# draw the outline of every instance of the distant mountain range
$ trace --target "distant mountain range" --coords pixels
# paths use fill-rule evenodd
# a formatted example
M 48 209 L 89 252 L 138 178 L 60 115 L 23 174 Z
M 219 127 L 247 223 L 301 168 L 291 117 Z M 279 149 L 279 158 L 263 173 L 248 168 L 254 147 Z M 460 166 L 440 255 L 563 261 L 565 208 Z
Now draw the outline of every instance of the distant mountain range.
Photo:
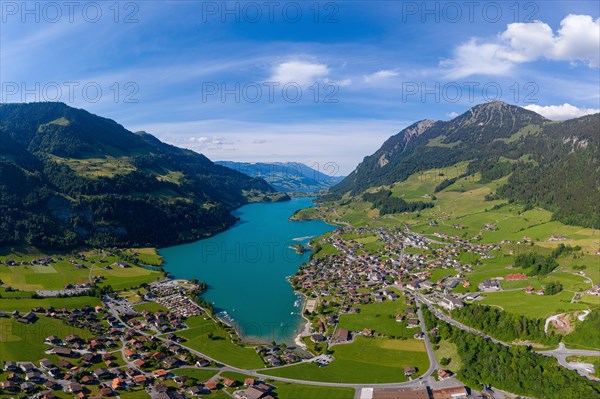
M 324 199 L 340 199 L 344 194 L 357 195 L 372 187 L 388 185 L 407 179 L 411 175 L 428 169 L 452 166 L 463 161 L 469 161 L 466 174 L 480 173 L 481 179 L 491 181 L 508 175 L 506 182 L 492 196 L 535 206 L 541 206 L 554 212 L 554 218 L 567 223 L 600 228 L 599 190 L 600 172 L 600 113 L 561 122 L 551 121 L 534 112 L 498 101 L 475 106 L 463 114 L 449 121 L 422 120 L 406 128 L 386 141 L 374 154 L 367 156 L 347 178 L 332 188 Z
M 213 163 L 203 155 L 163 143 L 146 132 L 132 133 L 116 122 L 61 103 L 30 103 L 26 104 L 0 104 L 0 246 L 27 244 L 43 247 L 66 248 L 81 245 L 108 246 L 162 246 L 200 238 L 224 229 L 236 221 L 230 211 L 251 201 L 269 201 L 290 199 L 287 195 L 279 193 L 266 182 Z
M 252 163 L 246 162 L 216 161 L 215 163 L 232 169 L 252 177 L 257 177 L 265 180 L 278 190 L 284 192 L 316 192 L 325 190 L 343 180 L 344 176 L 334 176 L 338 169 L 331 165 L 324 165 L 323 172 L 314 169 L 302 163 L 294 162 L 280 162 L 266 163 L 260 162 Z M 329 171 L 332 175 L 327 174 Z

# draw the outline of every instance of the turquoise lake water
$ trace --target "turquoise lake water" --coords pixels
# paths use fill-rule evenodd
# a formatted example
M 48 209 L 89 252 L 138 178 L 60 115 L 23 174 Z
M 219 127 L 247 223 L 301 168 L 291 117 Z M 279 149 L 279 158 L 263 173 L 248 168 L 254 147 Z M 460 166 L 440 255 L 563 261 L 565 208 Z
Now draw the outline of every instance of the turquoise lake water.
M 287 202 L 251 204 L 243 206 L 233 213 L 241 219 L 233 227 L 212 237 L 187 244 L 161 249 L 160 254 L 164 257 L 165 269 L 175 278 L 196 279 L 207 282 L 208 288 L 202 297 L 214 305 L 215 312 L 225 312 L 219 316 L 231 318 L 246 338 L 267 342 L 292 342 L 303 321 L 300 315 L 302 301 L 295 294 L 286 277 L 295 274 L 301 264 L 308 260 L 309 253 L 300 255 L 288 246 L 298 243 L 306 244 L 313 238 L 336 228 L 321 221 L 289 221 L 288 219 L 296 210 L 312 206 L 312 198 L 297 198 Z

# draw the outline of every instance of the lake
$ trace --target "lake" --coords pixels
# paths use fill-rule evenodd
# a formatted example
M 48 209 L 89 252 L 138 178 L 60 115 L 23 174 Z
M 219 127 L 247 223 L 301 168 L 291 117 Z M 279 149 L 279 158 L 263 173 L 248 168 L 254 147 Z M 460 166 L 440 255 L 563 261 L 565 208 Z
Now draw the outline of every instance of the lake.
M 289 221 L 288 219 L 296 210 L 311 207 L 313 198 L 306 197 L 284 202 L 249 204 L 233 212 L 240 219 L 232 228 L 209 238 L 190 243 L 162 249 L 158 252 L 164 257 L 164 267 L 174 278 L 195 279 L 207 282 L 208 290 L 201 296 L 214 304 L 215 313 L 236 325 L 246 339 L 268 342 L 293 342 L 296 332 L 304 323 L 300 315 L 302 299 L 296 295 L 286 278 L 296 273 L 300 265 L 308 260 L 310 253 L 298 254 L 288 246 L 300 243 L 306 245 L 313 238 L 336 228 L 321 221 Z

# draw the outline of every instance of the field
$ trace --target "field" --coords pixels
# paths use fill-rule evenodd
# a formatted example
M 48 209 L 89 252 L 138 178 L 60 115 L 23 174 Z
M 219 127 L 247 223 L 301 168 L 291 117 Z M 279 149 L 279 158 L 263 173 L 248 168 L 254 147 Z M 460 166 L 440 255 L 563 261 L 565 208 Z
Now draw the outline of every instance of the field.
M 145 269 L 141 267 L 133 266 L 122 268 L 115 264 L 122 259 L 117 256 L 103 254 L 99 250 L 87 253 L 87 261 L 83 261 L 72 256 L 64 256 L 63 260 L 59 260 L 47 266 L 35 265 L 21 265 L 22 261 L 29 262 L 44 255 L 40 254 L 36 255 L 14 253 L 4 256 L 0 256 L 0 260 L 5 263 L 7 259 L 11 259 L 20 265 L 15 266 L 0 265 L 0 279 L 4 285 L 21 291 L 48 290 L 59 290 L 64 288 L 66 284 L 87 283 L 94 276 L 101 276 L 105 278 L 99 285 L 110 285 L 116 290 L 139 287 L 141 284 L 153 282 L 161 278 L 162 273 Z M 155 262 L 157 258 L 150 253 L 146 253 L 143 258 Z M 77 263 L 83 266 L 78 268 L 72 262 Z
M 523 291 L 511 291 L 486 293 L 484 298 L 481 303 L 489 305 L 497 305 L 509 312 L 533 318 L 545 318 L 554 314 L 579 310 L 583 310 L 591 308 L 588 304 L 580 303 L 570 303 L 573 296 L 572 293 L 564 291 L 552 296 L 542 296 L 527 294 Z
M 366 338 L 358 336 L 352 344 L 337 345 L 333 347 L 335 360 L 330 364 L 324 367 L 319 367 L 314 363 L 309 363 L 272 370 L 261 371 L 262 374 L 297 379 L 316 381 L 354 383 L 386 383 L 407 381 L 407 377 L 403 374 L 402 367 L 411 366 L 417 367 L 418 374 L 422 374 L 428 369 L 429 362 L 423 341 L 414 340 L 395 340 L 380 338 Z
M 359 306 L 360 312 L 355 314 L 344 314 L 340 316 L 339 327 L 344 328 L 350 331 L 360 331 L 366 328 L 373 330 L 378 333 L 388 336 L 403 337 L 411 337 L 415 333 L 405 329 L 405 322 L 400 323 L 395 320 L 397 314 L 401 314 L 406 308 L 406 304 L 403 296 L 400 296 L 398 300 L 394 301 L 386 300 L 383 302 L 364 305 Z
M 218 371 L 214 370 L 201 369 L 193 368 L 180 368 L 182 369 L 177 369 L 170 371 L 175 375 L 184 375 L 189 377 L 194 378 L 201 382 L 208 380 L 218 373 Z
M 232 343 L 229 339 L 229 335 L 219 327 L 211 320 L 204 320 L 200 316 L 188 319 L 186 323 L 191 327 L 187 330 L 182 331 L 177 334 L 188 339 L 185 345 L 191 348 L 199 351 L 211 357 L 230 365 L 242 368 L 252 369 L 265 367 L 262 359 L 258 356 L 253 348 L 246 348 L 240 347 Z M 208 336 L 212 333 L 212 339 Z
M 4 298 L 0 299 L 0 309 L 6 312 L 16 310 L 23 312 L 27 312 L 36 307 L 42 307 L 47 308 L 51 306 L 57 308 L 68 308 L 66 309 L 80 308 L 87 305 L 92 306 L 100 305 L 100 301 L 99 298 L 86 296 L 81 296 L 79 297 L 57 298 L 29 299 L 8 299 Z
M 30 326 L 19 322 L 11 318 L 0 318 L 0 360 L 29 361 L 37 361 L 43 358 L 49 358 L 55 355 L 47 355 L 43 352 L 51 347 L 43 343 L 44 339 L 48 336 L 52 335 L 56 335 L 62 338 L 71 334 L 76 334 L 83 338 L 87 338 L 92 335 L 85 330 L 66 325 L 60 320 L 42 317 Z
M 439 341 L 439 348 L 434 350 L 437 361 L 440 362 L 442 358 L 448 358 L 452 361 L 446 366 L 440 366 L 445 369 L 457 373 L 463 364 L 459 355 L 455 344 L 446 340 Z
M 164 306 L 155 302 L 145 302 L 134 306 L 135 309 L 140 312 L 146 310 L 144 311 L 153 312 L 166 312 L 169 310 Z

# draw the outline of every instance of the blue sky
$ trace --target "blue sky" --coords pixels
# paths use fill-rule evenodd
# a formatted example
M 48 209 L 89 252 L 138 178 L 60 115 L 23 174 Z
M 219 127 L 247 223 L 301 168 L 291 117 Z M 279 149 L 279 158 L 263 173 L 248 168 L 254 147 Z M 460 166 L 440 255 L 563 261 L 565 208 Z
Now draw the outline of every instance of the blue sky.
M 1 102 L 57 100 L 115 120 L 132 130 L 146 130 L 167 142 L 199 151 L 214 160 L 262 161 L 301 161 L 318 168 L 331 161 L 339 165 L 339 173 L 348 174 L 364 156 L 374 152 L 386 138 L 419 119 L 449 119 L 479 103 L 495 99 L 528 107 L 552 119 L 563 119 L 598 111 L 600 99 L 599 54 L 600 50 L 599 3 L 594 1 L 484 2 L 356 2 L 205 2 L 194 1 L 52 2 L 1 2 L 0 71 Z

